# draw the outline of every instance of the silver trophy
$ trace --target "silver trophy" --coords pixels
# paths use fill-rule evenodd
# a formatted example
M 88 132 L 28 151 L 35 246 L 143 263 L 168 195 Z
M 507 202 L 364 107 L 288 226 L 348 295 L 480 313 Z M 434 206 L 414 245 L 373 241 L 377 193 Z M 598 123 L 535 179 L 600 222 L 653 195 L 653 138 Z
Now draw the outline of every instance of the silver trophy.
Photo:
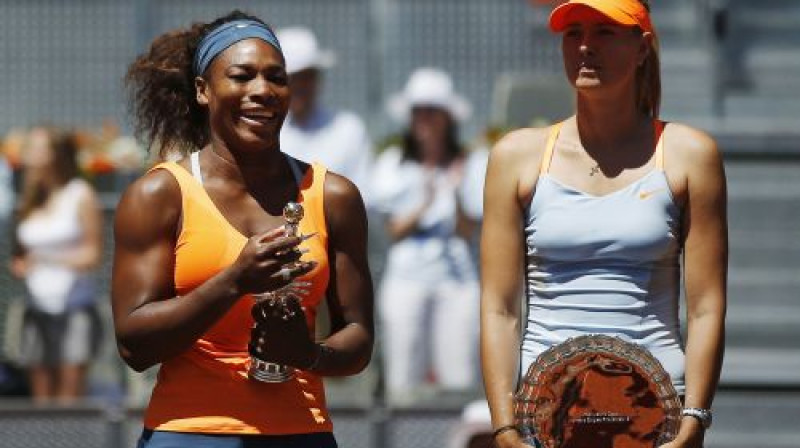
M 248 373 L 249 378 L 262 382 L 269 383 L 279 383 L 291 380 L 295 375 L 294 368 L 285 365 L 264 361 L 255 356 L 251 355 Z M 301 204 L 294 202 L 288 202 L 283 210 L 283 216 L 286 222 L 285 227 L 285 236 L 290 237 L 299 235 L 299 224 L 304 214 L 304 210 Z M 275 291 L 254 295 L 256 302 L 269 301 L 274 304 L 280 305 L 286 302 L 289 298 L 289 293 L 294 283 L 291 283 Z M 282 270 L 282 274 L 288 278 L 290 274 L 290 268 L 287 267 Z M 287 314 L 284 318 L 287 319 L 292 316 Z

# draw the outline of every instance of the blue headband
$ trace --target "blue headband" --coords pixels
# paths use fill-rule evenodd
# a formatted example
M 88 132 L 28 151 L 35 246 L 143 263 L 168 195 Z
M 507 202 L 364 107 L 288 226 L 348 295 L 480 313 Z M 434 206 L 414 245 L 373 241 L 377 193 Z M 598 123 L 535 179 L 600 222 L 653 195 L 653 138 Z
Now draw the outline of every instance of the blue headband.
M 278 51 L 283 53 L 278 40 L 274 33 L 262 23 L 252 20 L 235 20 L 219 26 L 208 33 L 201 41 L 195 53 L 193 64 L 193 71 L 196 76 L 202 75 L 208 67 L 213 59 L 220 53 L 232 45 L 242 40 L 250 38 L 257 38 L 262 40 L 275 47 Z

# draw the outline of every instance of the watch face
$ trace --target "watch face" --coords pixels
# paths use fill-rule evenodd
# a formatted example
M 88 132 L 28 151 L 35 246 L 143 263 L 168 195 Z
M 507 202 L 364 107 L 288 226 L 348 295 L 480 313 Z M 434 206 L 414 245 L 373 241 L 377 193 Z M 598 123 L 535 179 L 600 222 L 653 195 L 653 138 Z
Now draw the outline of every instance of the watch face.
M 518 425 L 529 428 L 545 448 L 562 448 L 596 446 L 639 448 L 658 446 L 671 440 L 676 436 L 681 414 L 680 401 L 668 375 L 659 362 L 645 348 L 613 337 L 601 335 L 590 335 L 571 339 L 542 353 L 530 367 L 515 398 L 515 414 Z

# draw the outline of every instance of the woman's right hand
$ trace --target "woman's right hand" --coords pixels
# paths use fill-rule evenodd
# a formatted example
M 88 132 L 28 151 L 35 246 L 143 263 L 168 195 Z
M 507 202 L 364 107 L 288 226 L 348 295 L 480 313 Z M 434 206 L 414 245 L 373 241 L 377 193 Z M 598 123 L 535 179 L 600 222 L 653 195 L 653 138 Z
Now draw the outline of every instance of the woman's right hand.
M 310 236 L 284 237 L 285 228 L 281 226 L 268 232 L 251 237 L 242 250 L 232 266 L 236 273 L 235 280 L 237 289 L 243 294 L 249 293 L 258 294 L 277 290 L 291 283 L 294 279 L 311 271 L 317 264 L 312 261 L 300 261 L 303 252 L 297 247 Z

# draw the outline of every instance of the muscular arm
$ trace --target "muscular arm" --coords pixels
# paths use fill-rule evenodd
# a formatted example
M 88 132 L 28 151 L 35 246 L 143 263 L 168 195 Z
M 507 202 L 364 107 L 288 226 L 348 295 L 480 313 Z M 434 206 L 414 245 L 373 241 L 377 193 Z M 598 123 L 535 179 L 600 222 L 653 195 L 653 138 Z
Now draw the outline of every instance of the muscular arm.
M 687 175 L 687 200 L 684 213 L 684 262 L 688 331 L 686 347 L 686 407 L 710 408 L 720 373 L 724 349 L 724 324 L 726 308 L 727 256 L 728 252 L 726 198 L 726 182 L 721 158 L 713 140 L 706 135 L 685 127 L 678 138 L 685 148 L 684 164 Z M 688 417 L 683 420 L 681 433 L 700 431 L 699 424 L 694 418 Z
M 223 270 L 184 296 L 177 296 L 174 287 L 175 241 L 179 226 L 181 211 L 181 194 L 178 184 L 168 172 L 160 170 L 148 174 L 131 186 L 122 197 L 115 219 L 115 248 L 112 277 L 112 301 L 114 322 L 119 352 L 125 361 L 136 370 L 143 370 L 185 351 L 231 308 L 244 293 L 272 290 L 286 284 L 286 280 L 281 280 L 275 275 L 287 260 L 274 256 L 278 252 L 298 244 L 298 238 L 274 238 L 282 232 L 274 231 L 251 237 L 234 264 Z M 298 270 L 294 274 L 302 275 L 304 270 Z
M 150 173 L 132 185 L 124 194 L 117 208 L 114 226 L 115 246 L 112 276 L 112 301 L 114 322 L 119 352 L 126 363 L 139 372 L 185 351 L 235 302 L 239 295 L 231 280 L 222 274 L 183 297 L 175 297 L 173 276 L 175 243 L 181 212 L 181 195 L 177 182 L 164 170 Z
M 367 260 L 367 219 L 363 203 L 356 187 L 343 177 L 329 173 L 326 178 L 324 195 L 326 220 L 329 228 L 329 252 L 331 271 L 331 278 L 327 293 L 332 333 L 323 343 L 331 350 L 324 353 L 315 369 L 316 373 L 328 376 L 352 375 L 364 369 L 371 359 L 374 336 L 373 311 L 373 287 Z
M 490 406 L 493 427 L 497 428 L 514 422 L 512 398 L 519 353 L 520 315 L 520 299 L 524 261 L 523 204 L 530 196 L 532 189 L 529 181 L 525 182 L 520 179 L 520 173 L 537 172 L 538 167 L 527 166 L 522 160 L 539 159 L 530 153 L 530 141 L 537 142 L 541 132 L 526 130 L 506 137 L 492 150 L 488 164 L 484 197 L 484 219 L 481 238 L 481 330 L 480 335 L 481 359 L 485 390 Z M 518 434 L 512 431 L 502 433 L 496 442 L 502 446 L 513 446 L 520 443 Z

